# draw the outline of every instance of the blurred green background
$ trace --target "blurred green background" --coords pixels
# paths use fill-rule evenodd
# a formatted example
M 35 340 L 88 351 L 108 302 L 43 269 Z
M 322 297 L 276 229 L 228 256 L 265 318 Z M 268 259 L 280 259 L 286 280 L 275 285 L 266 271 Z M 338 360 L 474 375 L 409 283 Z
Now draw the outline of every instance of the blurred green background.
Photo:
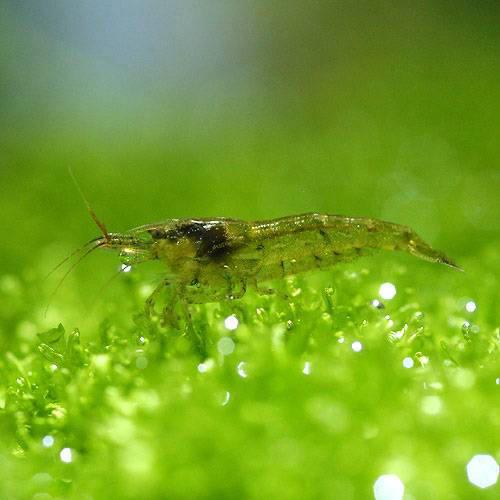
M 71 165 L 96 210 L 111 230 L 120 231 L 140 224 L 177 216 L 223 215 L 246 218 L 265 218 L 311 211 L 373 216 L 411 225 L 429 240 L 459 258 L 498 237 L 499 147 L 498 2 L 296 2 L 133 2 L 2 1 L 0 13 L 1 190 L 0 207 L 3 217 L 2 268 L 18 271 L 38 258 L 43 248 L 60 241 L 75 246 L 96 234 L 66 170 Z
M 115 257 L 94 254 L 74 272 L 56 296 L 46 319 L 42 313 L 58 278 L 43 282 L 42 277 L 73 249 L 99 234 L 66 170 L 70 165 L 92 205 L 110 231 L 122 231 L 138 225 L 175 217 L 214 216 L 260 219 L 313 211 L 380 218 L 412 226 L 423 238 L 461 263 L 469 274 L 465 295 L 484 283 L 485 320 L 490 332 L 498 331 L 498 280 L 491 274 L 499 257 L 500 129 L 499 34 L 500 10 L 498 2 L 446 1 L 290 1 L 208 2 L 187 0 L 80 2 L 3 0 L 0 4 L 0 211 L 2 218 L 0 288 L 6 296 L 23 282 L 24 304 L 16 308 L 8 299 L 1 302 L 1 348 L 30 353 L 21 343 L 43 326 L 99 324 L 104 317 L 87 315 L 102 285 L 118 266 Z M 106 303 L 116 312 L 125 296 L 117 283 L 106 292 Z M 441 277 L 421 265 L 420 290 Z M 345 475 L 339 480 L 338 489 L 359 498 Z M 439 309 L 442 300 L 438 286 L 426 299 Z M 121 321 L 130 328 L 132 314 L 128 308 Z M 193 471 L 183 470 L 176 478 L 187 482 Z M 464 285 L 454 276 L 448 290 Z M 352 472 L 357 482 L 367 470 Z M 269 377 L 279 385 L 280 371 Z M 83 336 L 95 338 L 90 327 Z M 276 408 L 286 408 L 286 397 Z M 228 487 L 229 497 L 239 489 Z M 183 432 L 189 434 L 189 419 Z

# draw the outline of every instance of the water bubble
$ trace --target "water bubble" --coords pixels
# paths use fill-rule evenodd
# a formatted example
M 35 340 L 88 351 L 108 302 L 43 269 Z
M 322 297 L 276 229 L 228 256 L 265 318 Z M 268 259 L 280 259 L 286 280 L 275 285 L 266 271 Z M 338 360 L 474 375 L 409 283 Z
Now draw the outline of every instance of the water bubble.
M 235 330 L 238 328 L 239 322 L 238 318 L 234 315 L 229 315 L 231 316 L 226 317 L 224 321 L 224 325 L 226 329 L 231 330 Z
M 465 304 L 465 307 L 466 311 L 470 313 L 475 312 L 477 307 L 475 302 L 471 300 Z
M 309 361 L 306 361 L 303 368 L 302 373 L 306 375 L 309 375 L 311 372 L 311 365 Z
M 362 343 L 358 341 L 354 341 L 351 345 L 352 350 L 355 352 L 360 352 L 363 348 L 363 347 Z
M 132 269 L 132 265 L 122 264 L 120 270 L 122 272 L 127 273 L 131 271 Z
M 373 488 L 374 496 L 376 500 L 402 500 L 404 493 L 404 485 L 398 476 L 393 474 L 387 474 L 379 476 L 375 482 Z
M 246 363 L 243 361 L 242 361 L 238 363 L 237 367 L 237 371 L 239 375 L 243 378 L 246 378 L 248 375 L 246 369 Z
M 379 309 L 383 309 L 385 308 L 384 304 L 377 299 L 373 299 L 375 300 L 372 300 L 371 305 L 375 308 Z
M 384 282 L 386 283 L 382 283 L 379 289 L 379 294 L 381 298 L 388 300 L 390 300 L 394 298 L 397 292 L 395 285 L 389 282 Z
M 404 368 L 410 369 L 411 368 L 414 366 L 414 362 L 413 358 L 409 357 L 405 357 L 402 362 Z
M 490 455 L 482 454 L 477 454 L 467 464 L 466 469 L 468 478 L 471 483 L 480 488 L 486 488 L 493 485 L 497 482 L 499 474 L 499 466 L 495 459 Z
M 72 452 L 71 448 L 63 448 L 60 452 L 60 458 L 62 462 L 67 463 L 71 463 L 73 460 Z
M 198 363 L 197 369 L 199 373 L 207 373 L 210 369 L 212 367 L 212 363 L 211 365 L 210 360 L 208 360 L 199 364 Z
M 47 448 L 48 448 L 52 447 L 55 441 L 54 437 L 50 435 L 47 435 L 42 438 L 42 445 Z

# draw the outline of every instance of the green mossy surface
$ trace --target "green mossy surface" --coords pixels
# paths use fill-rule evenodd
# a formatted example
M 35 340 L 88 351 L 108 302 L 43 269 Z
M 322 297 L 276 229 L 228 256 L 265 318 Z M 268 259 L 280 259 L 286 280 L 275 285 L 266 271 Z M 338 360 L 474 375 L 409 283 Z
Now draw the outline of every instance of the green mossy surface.
M 286 10 L 273 3 L 210 7 L 179 2 L 175 43 L 169 37 L 170 18 L 161 6 L 120 16 L 85 3 L 80 13 L 68 2 L 4 2 L 0 7 L 0 213 L 2 217 L 0 275 L 0 496 L 1 500 L 208 498 L 350 499 L 373 498 L 373 484 L 383 474 L 396 474 L 405 486 L 405 499 L 498 499 L 499 484 L 481 490 L 468 480 L 465 467 L 474 455 L 487 454 L 500 462 L 500 332 L 499 123 L 497 7 L 492 3 L 451 5 L 447 2 L 345 4 L 291 2 Z M 99 235 L 67 173 L 70 164 L 92 204 L 111 232 L 173 217 L 224 216 L 257 220 L 313 211 L 379 218 L 411 226 L 428 242 L 457 261 L 465 273 L 396 253 L 381 253 L 329 270 L 269 284 L 283 293 L 261 297 L 251 291 L 240 301 L 192 307 L 193 324 L 204 343 L 200 349 L 181 331 L 161 326 L 161 316 L 143 316 L 144 300 L 164 273 L 160 263 L 136 267 L 103 286 L 120 266 L 115 254 L 97 251 L 72 272 L 54 297 L 50 297 L 68 264 L 46 280 L 47 273 L 74 248 Z M 382 282 L 396 286 L 396 296 L 389 300 L 378 296 Z M 223 321 L 234 314 L 238 327 L 228 331 Z M 71 449 L 71 464 L 61 460 L 61 450 Z M 146 37 L 156 18 L 162 27 Z M 159 51 L 156 37 L 167 40 Z
M 2 303 L 9 301 L 14 338 L 0 366 L 2 385 L 1 401 L 2 449 L 2 498 L 24 498 L 43 491 L 56 498 L 116 498 L 201 497 L 299 498 L 317 497 L 369 498 L 374 480 L 383 473 L 397 473 L 414 499 L 432 496 L 462 498 L 479 494 L 467 480 L 464 467 L 474 454 L 498 451 L 498 348 L 500 337 L 497 324 L 496 279 L 487 279 L 477 288 L 478 272 L 498 275 L 500 268 L 494 252 L 484 252 L 481 266 L 465 260 L 466 274 L 403 257 L 383 255 L 335 270 L 288 281 L 284 287 L 292 298 L 288 300 L 250 295 L 240 302 L 193 307 L 194 326 L 205 339 L 206 356 L 201 358 L 186 336 L 136 312 L 141 310 L 142 298 L 131 299 L 141 280 L 131 272 L 119 308 L 101 316 L 94 331 L 58 327 L 34 336 L 37 327 L 25 317 L 30 316 L 29 283 L 12 278 L 1 282 Z M 398 294 L 391 300 L 379 299 L 384 308 L 373 307 L 382 281 L 394 283 Z M 234 351 L 223 356 L 219 343 L 222 338 L 233 340 Z M 226 330 L 223 319 L 233 314 L 240 320 L 236 330 Z M 70 465 L 60 461 L 60 451 L 68 446 L 74 453 Z M 43 447 L 42 438 L 53 435 L 53 447 Z M 473 299 L 478 309 L 468 313 L 464 305 Z M 403 367 L 405 357 L 413 360 L 413 368 Z M 361 342 L 362 351 L 354 352 L 352 342 Z M 495 498 L 496 492 L 485 490 L 484 498 Z M 135 321 L 122 320 L 132 314 Z

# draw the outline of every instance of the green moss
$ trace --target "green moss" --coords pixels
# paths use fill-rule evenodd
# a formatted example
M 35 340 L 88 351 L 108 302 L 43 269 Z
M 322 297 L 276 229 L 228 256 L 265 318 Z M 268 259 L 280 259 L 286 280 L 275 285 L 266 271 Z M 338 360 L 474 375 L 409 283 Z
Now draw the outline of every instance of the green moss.
M 0 450 L 2 498 L 26 498 L 43 491 L 54 497 L 95 498 L 219 497 L 284 498 L 325 497 L 358 498 L 370 496 L 375 479 L 383 474 L 396 474 L 414 498 L 476 495 L 478 490 L 467 481 L 465 466 L 475 453 L 498 453 L 498 413 L 491 405 L 498 392 L 498 328 L 493 300 L 496 279 L 479 283 L 482 269 L 498 275 L 498 261 L 486 256 L 477 270 L 472 262 L 462 262 L 468 273 L 459 273 L 403 257 L 384 255 L 326 272 L 293 279 L 284 284 L 291 300 L 250 295 L 238 302 L 193 307 L 194 326 L 205 338 L 207 357 L 202 360 L 187 337 L 137 313 L 133 320 L 116 319 L 121 313 L 109 314 L 96 331 L 79 331 L 60 326 L 33 337 L 30 324 L 12 319 L 14 341 L 0 365 L 2 385 L 0 422 L 5 439 Z M 21 308 L 26 283 L 4 284 L 1 299 Z M 377 296 L 381 282 L 393 282 L 398 294 L 389 301 Z M 232 314 L 239 320 L 236 330 L 226 330 L 223 319 Z M 141 276 L 134 271 L 126 278 L 133 289 L 140 286 Z M 71 464 L 60 460 L 63 448 L 71 448 Z M 468 313 L 464 304 L 473 300 L 477 310 Z M 53 436 L 53 446 L 44 447 L 44 436 Z M 221 354 L 219 340 L 226 342 L 226 355 Z M 141 310 L 141 298 L 129 307 Z M 119 290 L 125 303 L 128 290 Z M 496 496 L 490 488 L 484 495 Z

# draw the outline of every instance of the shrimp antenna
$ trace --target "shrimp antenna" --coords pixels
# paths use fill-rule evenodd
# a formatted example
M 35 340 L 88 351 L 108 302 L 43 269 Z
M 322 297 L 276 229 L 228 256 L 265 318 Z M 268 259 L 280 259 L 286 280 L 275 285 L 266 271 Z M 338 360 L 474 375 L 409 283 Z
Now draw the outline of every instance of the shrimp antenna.
M 87 249 L 89 245 L 98 241 L 102 239 L 99 237 L 88 242 L 73 252 L 61 261 L 54 267 L 51 270 L 44 278 L 45 281 L 47 279 L 56 271 L 68 261 L 76 255 L 85 249 Z
M 55 288 L 50 295 L 46 308 L 44 312 L 44 316 L 45 318 L 50 307 L 52 301 L 54 297 L 66 279 L 70 274 L 80 263 L 83 260 L 91 253 L 98 248 L 106 244 L 106 242 L 101 240 L 96 240 L 91 242 L 90 242 L 79 250 L 79 251 L 87 247 L 91 243 L 95 243 L 95 245 L 89 248 L 81 255 L 79 257 L 64 274 L 60 280 Z M 72 255 L 76 254 L 75 251 Z
M 104 223 L 99 219 L 94 211 L 91 206 L 79 184 L 70 166 L 68 166 L 68 170 L 71 177 L 86 206 L 89 213 L 91 217 L 101 231 L 105 240 L 110 243 L 110 236 Z

